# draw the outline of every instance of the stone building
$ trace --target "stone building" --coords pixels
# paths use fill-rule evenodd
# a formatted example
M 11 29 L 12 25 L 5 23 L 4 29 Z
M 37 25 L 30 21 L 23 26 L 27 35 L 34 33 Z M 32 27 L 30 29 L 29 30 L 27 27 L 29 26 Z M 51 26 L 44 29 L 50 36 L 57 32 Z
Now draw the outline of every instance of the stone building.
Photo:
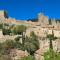
M 38 21 L 34 22 L 30 21 L 25 21 L 17 20 L 14 18 L 12 18 L 8 17 L 8 15 L 6 11 L 2 10 L 0 12 L 0 23 L 4 23 L 3 24 L 5 23 L 10 25 L 14 24 L 15 25 L 24 25 L 28 27 L 26 31 L 25 36 L 29 36 L 30 38 L 30 34 L 32 31 L 38 36 L 40 45 L 38 46 L 40 47 L 35 53 L 35 59 L 38 60 L 44 60 L 44 56 L 43 58 L 44 52 L 47 52 L 49 49 L 49 43 L 50 43 L 48 39 L 45 37 L 49 34 L 54 34 L 55 37 L 57 37 L 59 38 L 53 41 L 52 42 L 53 46 L 53 50 L 56 52 L 60 52 L 60 25 L 59 21 L 54 20 L 56 19 L 51 19 L 50 23 L 52 24 L 49 24 L 49 17 L 44 15 L 43 13 L 39 13 L 38 16 Z M 13 54 L 10 56 L 14 55 L 13 56 L 12 58 L 15 59 L 19 58 L 21 55 L 21 57 L 28 56 L 28 54 L 24 51 L 19 50 L 15 49 L 12 49 L 10 53 Z M 0 30 L 0 42 L 2 42 L 8 40 L 13 40 L 18 36 L 16 35 L 17 36 L 13 35 L 15 36 L 5 35 L 4 37 L 2 30 Z M 20 39 L 21 44 L 22 43 L 22 39 Z
M 10 56 L 12 59 L 13 60 L 19 60 L 24 57 L 28 56 L 30 54 L 26 51 L 24 51 L 16 49 L 11 49 L 10 52 Z
M 38 21 L 42 27 L 43 24 L 43 26 L 49 24 L 49 20 L 48 22 L 49 18 L 42 13 L 39 13 L 38 16 Z

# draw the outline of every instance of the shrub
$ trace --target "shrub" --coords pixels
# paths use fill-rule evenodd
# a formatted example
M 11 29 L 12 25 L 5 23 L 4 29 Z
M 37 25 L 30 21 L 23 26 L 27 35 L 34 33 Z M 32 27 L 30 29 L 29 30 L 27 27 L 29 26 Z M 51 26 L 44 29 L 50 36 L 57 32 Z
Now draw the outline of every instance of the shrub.
M 60 54 L 53 51 L 54 50 L 50 50 L 46 52 L 45 52 L 44 56 L 44 60 L 60 60 Z
M 21 59 L 22 60 L 34 60 L 34 57 L 30 55 L 28 56 Z
M 4 29 L 3 27 L 2 32 L 3 30 L 3 35 L 10 35 L 11 31 L 10 29 Z

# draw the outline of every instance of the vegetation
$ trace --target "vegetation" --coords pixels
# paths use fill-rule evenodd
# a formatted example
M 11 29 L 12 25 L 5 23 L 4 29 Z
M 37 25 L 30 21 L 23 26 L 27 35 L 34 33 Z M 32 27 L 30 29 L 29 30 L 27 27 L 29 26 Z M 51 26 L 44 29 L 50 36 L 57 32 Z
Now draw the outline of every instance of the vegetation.
M 3 28 L 2 31 L 3 29 L 3 35 L 10 35 L 11 31 L 12 30 Z
M 10 56 L 8 56 L 10 52 L 10 50 L 15 48 L 18 49 L 22 50 L 26 50 L 30 53 L 32 54 L 30 55 L 30 56 L 22 58 L 22 60 L 34 60 L 32 56 L 31 55 L 36 51 L 37 48 L 36 45 L 31 42 L 30 43 L 27 41 L 25 41 L 25 46 L 23 48 L 23 45 L 19 42 L 16 40 L 15 41 L 11 40 L 8 40 L 2 43 L 0 43 L 0 60 L 5 60 L 6 58 L 6 60 L 9 59 L 11 60 Z M 26 44 L 27 42 L 27 46 Z M 7 57 L 8 57 L 9 58 L 7 58 Z M 32 53 L 32 52 L 33 52 L 33 53 Z
M 17 42 L 12 40 L 8 40 L 2 43 L 0 43 L 0 54 L 4 55 L 2 54 L 8 54 L 10 50 L 10 49 L 14 49 L 14 48 L 18 49 L 23 50 L 23 48 L 20 42 Z
M 44 60 L 60 60 L 60 53 L 57 53 L 52 50 L 47 51 L 44 55 Z
M 50 46 L 49 51 L 45 52 L 44 56 L 44 60 L 59 60 L 60 58 L 60 54 L 57 53 L 53 51 L 53 49 L 52 40 L 56 40 L 57 38 L 58 37 L 54 37 L 54 34 L 50 34 L 48 35 L 47 36 L 47 37 L 50 41 Z
M 3 27 L 3 24 L 0 24 L 0 29 L 4 28 Z
M 24 34 L 22 33 L 26 31 L 26 26 L 22 25 L 17 25 L 13 27 L 12 30 L 14 34 Z
M 37 36 L 33 33 L 35 32 L 31 32 L 31 36 L 30 37 L 26 37 L 25 43 L 24 44 L 24 48 L 32 55 L 33 55 L 35 51 L 39 49 L 39 44 Z
M 19 36 L 15 38 L 15 41 L 18 42 L 19 42 L 19 41 L 21 37 Z
M 5 18 L 8 18 L 8 13 L 5 9 L 4 14 Z
M 30 36 L 32 37 L 26 37 L 24 41 L 24 47 L 23 44 L 20 43 L 19 40 L 20 37 L 18 37 L 14 40 L 16 41 L 10 40 L 8 40 L 2 43 L 0 43 L 0 53 L 3 54 L 6 52 L 7 54 L 7 49 L 9 52 L 10 49 L 17 48 L 21 50 L 27 50 L 32 56 L 36 50 L 39 49 L 39 43 L 35 34 L 33 32 L 30 34 L 34 34 Z
M 23 25 L 17 25 L 12 28 L 12 32 L 15 34 L 19 34 L 20 35 L 21 33 L 22 36 L 23 46 L 24 48 L 24 41 L 25 37 L 24 36 L 24 32 L 26 31 L 27 27 Z
M 10 50 L 13 45 L 10 43 L 6 41 L 7 42 L 1 43 L 0 44 L 0 60 L 12 60 L 10 56 L 9 57 Z
M 29 56 L 23 58 L 20 60 L 35 60 L 33 56 L 29 55 Z
M 32 55 L 34 55 L 34 53 L 38 48 L 39 50 L 39 45 L 38 38 L 33 31 L 32 33 L 31 31 L 30 37 L 22 37 L 25 38 L 23 42 L 22 40 L 23 43 L 22 44 L 20 43 L 19 42 L 20 37 L 15 38 L 15 40 L 17 44 L 15 47 L 19 47 L 19 49 L 26 50 Z
M 0 28 L 2 29 L 4 35 L 10 35 L 10 33 L 17 35 L 15 34 L 21 34 L 23 37 L 23 32 L 27 31 L 26 30 L 26 26 L 22 25 L 17 25 L 15 26 L 13 25 L 9 27 L 9 25 L 8 24 L 0 24 Z M 3 25 L 3 27 L 1 26 Z

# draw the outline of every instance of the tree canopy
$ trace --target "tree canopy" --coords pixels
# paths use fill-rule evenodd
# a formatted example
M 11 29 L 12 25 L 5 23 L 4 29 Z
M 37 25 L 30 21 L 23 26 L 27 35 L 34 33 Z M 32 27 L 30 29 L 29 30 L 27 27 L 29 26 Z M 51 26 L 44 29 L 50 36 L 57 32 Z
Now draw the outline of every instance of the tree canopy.
M 13 33 L 17 34 L 21 34 L 21 33 L 26 31 L 26 26 L 22 25 L 17 25 L 12 28 Z

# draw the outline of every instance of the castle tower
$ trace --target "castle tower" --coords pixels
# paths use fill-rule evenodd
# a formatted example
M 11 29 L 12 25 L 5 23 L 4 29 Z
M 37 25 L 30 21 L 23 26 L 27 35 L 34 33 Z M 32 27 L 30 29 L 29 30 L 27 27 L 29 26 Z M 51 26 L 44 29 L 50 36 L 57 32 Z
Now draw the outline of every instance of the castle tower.
M 55 19 L 56 18 L 52 19 L 51 20 L 52 25 L 56 26 L 57 24 Z
M 43 13 L 39 13 L 38 16 L 38 21 L 41 25 L 45 25 L 49 24 L 49 19 L 46 15 L 45 17 Z

